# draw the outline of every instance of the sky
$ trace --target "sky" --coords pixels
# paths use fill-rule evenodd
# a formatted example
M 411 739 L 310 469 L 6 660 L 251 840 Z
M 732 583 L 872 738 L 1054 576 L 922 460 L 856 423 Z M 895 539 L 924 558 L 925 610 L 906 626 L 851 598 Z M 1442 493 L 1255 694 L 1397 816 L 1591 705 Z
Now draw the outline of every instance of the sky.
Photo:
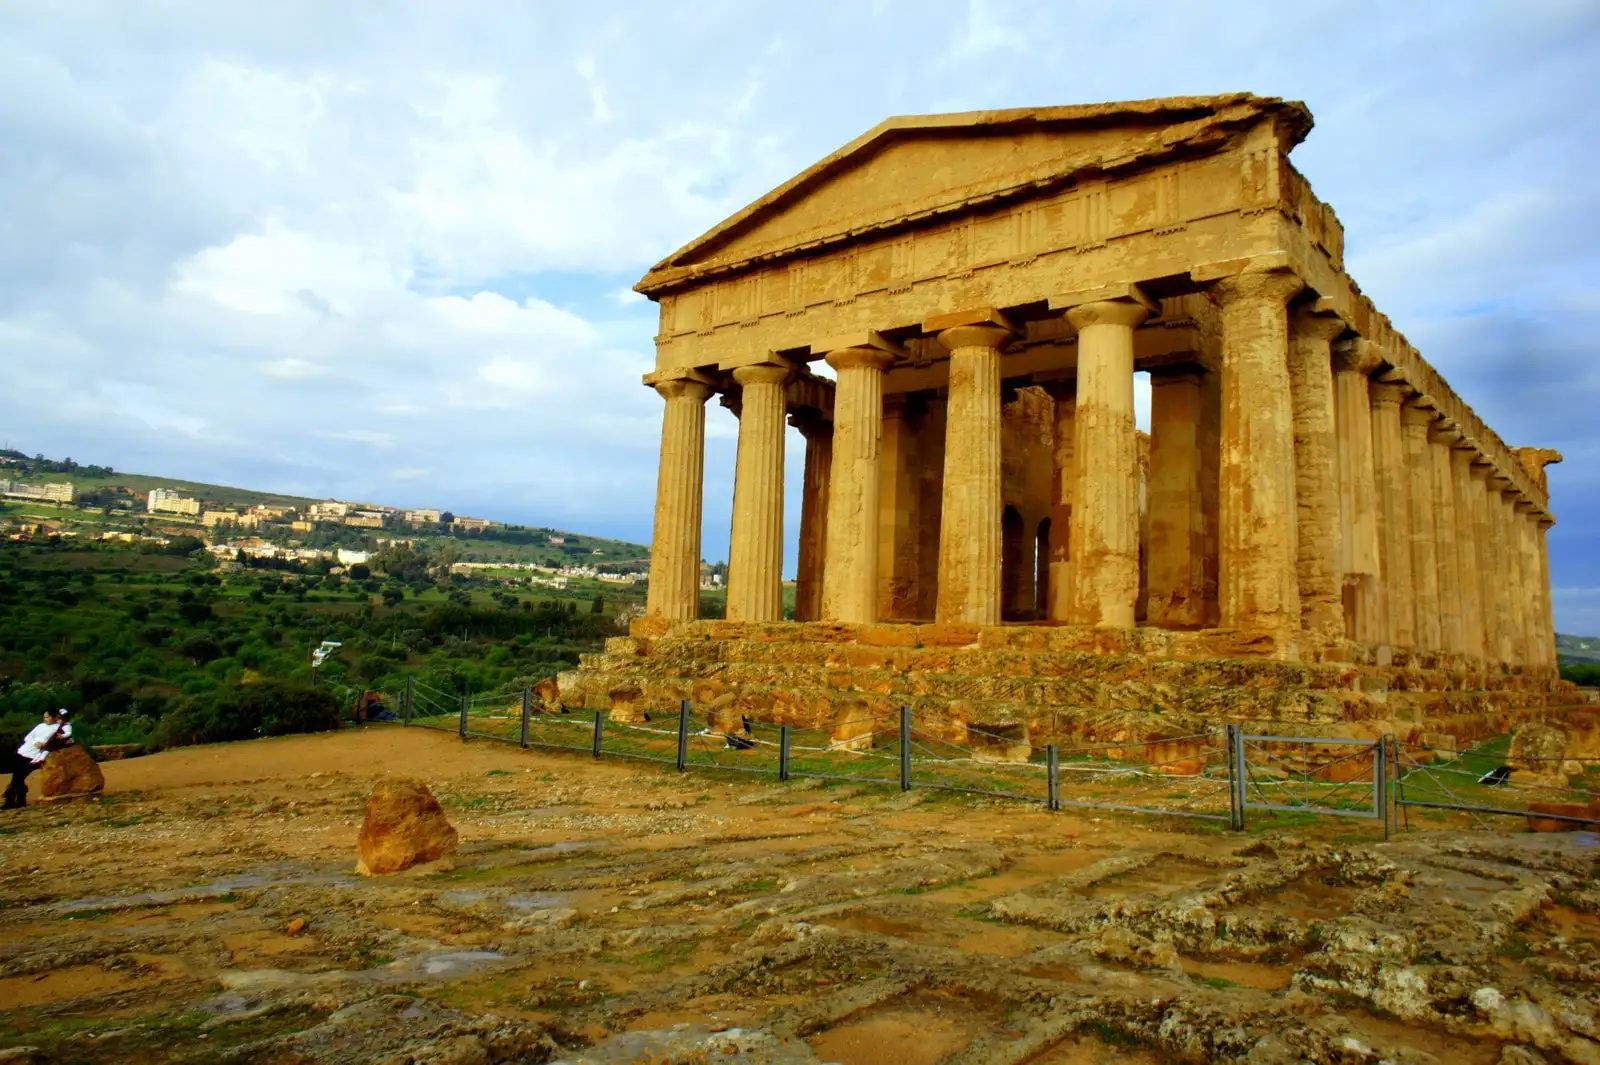
M 1241 91 L 1305 101 L 1317 125 L 1291 159 L 1345 224 L 1347 268 L 1359 285 L 1509 444 L 1557 447 L 1567 460 L 1549 470 L 1557 526 L 1549 534 L 1558 629 L 1600 632 L 1600 179 L 1600 5 L 1589 0 L 1250 3 L 885 0 L 634 2 L 275 0 L 0 0 L 0 445 L 139 472 L 306 495 L 426 507 L 645 542 L 650 536 L 662 400 L 639 383 L 652 364 L 655 307 L 629 288 L 656 261 L 887 116 Z M 725 558 L 737 422 L 714 402 L 708 407 L 704 553 Z M 787 567 L 794 567 L 802 445 L 790 433 Z

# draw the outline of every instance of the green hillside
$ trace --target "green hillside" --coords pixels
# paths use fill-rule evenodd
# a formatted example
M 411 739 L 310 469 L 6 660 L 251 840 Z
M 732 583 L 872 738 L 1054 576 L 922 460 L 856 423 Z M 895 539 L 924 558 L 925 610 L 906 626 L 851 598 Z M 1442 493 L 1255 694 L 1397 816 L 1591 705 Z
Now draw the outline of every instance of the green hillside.
M 1556 639 L 1558 657 L 1561 661 L 1584 662 L 1600 662 L 1600 637 L 1566 635 L 1558 633 Z
M 117 472 L 107 476 L 85 477 L 80 474 L 58 473 L 31 473 L 25 476 L 10 476 L 25 483 L 72 482 L 78 494 L 106 488 L 124 488 L 142 496 L 157 488 L 171 489 L 224 509 L 266 504 L 302 506 L 318 501 L 312 498 L 153 476 Z

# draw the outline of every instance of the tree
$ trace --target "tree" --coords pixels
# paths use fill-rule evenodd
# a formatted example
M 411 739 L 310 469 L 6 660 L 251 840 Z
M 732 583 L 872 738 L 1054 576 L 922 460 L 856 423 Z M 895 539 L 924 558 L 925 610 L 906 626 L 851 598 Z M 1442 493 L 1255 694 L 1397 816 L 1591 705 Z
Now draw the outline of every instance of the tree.
M 440 517 L 440 524 L 445 525 L 452 524 L 455 520 L 455 515 L 450 511 L 442 511 Z
M 398 605 L 404 598 L 404 586 L 391 584 L 384 587 L 382 594 L 383 600 L 386 605 L 392 608 Z
M 371 571 L 368 565 L 363 563 L 356 563 L 351 566 L 348 571 L 348 575 L 352 580 L 365 581 L 371 576 Z
M 597 593 L 594 598 L 591 608 L 591 614 L 596 615 L 600 615 L 604 613 L 605 602 L 603 594 Z

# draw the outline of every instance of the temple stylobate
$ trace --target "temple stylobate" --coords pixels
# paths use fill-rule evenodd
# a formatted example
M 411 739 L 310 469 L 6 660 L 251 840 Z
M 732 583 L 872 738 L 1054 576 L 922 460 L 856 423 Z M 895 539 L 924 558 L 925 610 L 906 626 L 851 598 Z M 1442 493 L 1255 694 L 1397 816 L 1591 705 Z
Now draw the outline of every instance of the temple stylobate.
M 1556 452 L 1506 446 L 1345 274 L 1342 226 L 1287 158 L 1312 127 L 1304 105 L 1246 94 L 889 119 L 660 262 L 635 287 L 661 306 L 656 369 L 644 379 L 665 399 L 648 609 L 633 633 L 564 682 L 609 705 L 651 704 L 709 683 L 759 713 L 824 720 L 849 699 L 943 698 L 968 718 L 1035 720 L 1052 695 L 970 683 L 941 695 L 928 648 L 1028 651 L 1026 663 L 968 657 L 943 672 L 966 679 L 1059 673 L 1049 655 L 1124 654 L 1148 666 L 1207 658 L 1329 666 L 1342 678 L 1329 690 L 1370 695 L 1407 670 L 1406 691 L 1504 693 L 1480 706 L 1434 700 L 1431 711 L 1455 717 L 1549 701 L 1556 665 L 1545 532 L 1552 523 L 1544 471 Z M 698 622 L 705 405 L 715 394 L 740 417 L 725 621 Z M 789 426 L 804 434 L 805 464 L 794 619 L 783 620 L 784 451 Z M 830 644 L 812 676 L 766 680 L 744 644 Z M 1150 433 L 1135 427 L 1134 376 L 1150 374 Z M 880 667 L 886 681 L 828 669 L 872 670 L 874 646 L 907 649 Z M 1169 676 L 1179 704 L 1206 678 Z M 1086 714 L 1115 696 L 1078 690 Z M 1284 689 L 1322 691 L 1308 672 Z M 725 644 L 720 660 L 685 648 Z

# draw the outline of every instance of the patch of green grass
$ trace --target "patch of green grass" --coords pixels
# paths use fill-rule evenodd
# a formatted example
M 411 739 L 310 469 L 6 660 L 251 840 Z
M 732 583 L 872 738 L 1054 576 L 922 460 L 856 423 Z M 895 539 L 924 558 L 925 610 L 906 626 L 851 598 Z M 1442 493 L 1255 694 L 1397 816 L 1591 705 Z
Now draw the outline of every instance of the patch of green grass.
M 1228 989 L 1240 986 L 1236 982 L 1220 977 L 1197 974 L 1189 974 L 1192 981 L 1205 986 L 1217 989 Z
M 776 879 L 765 879 L 747 882 L 734 887 L 734 892 L 744 894 L 764 894 L 776 891 L 779 885 Z
M 698 940 L 681 940 L 639 954 L 633 960 L 643 973 L 658 974 L 674 965 L 681 964 L 693 955 L 698 945 Z
M 1533 955 L 1534 950 L 1531 944 L 1524 938 L 1515 936 L 1510 936 L 1497 948 L 1496 955 L 1516 961 L 1524 961 Z
M 1148 1039 L 1137 1033 L 1131 1032 L 1099 1019 L 1092 1019 L 1082 1024 L 1082 1030 L 1093 1035 L 1102 1042 L 1112 1046 L 1137 1047 L 1148 1047 L 1152 1045 Z
M 487 771 L 486 775 L 491 777 L 498 776 L 505 776 L 512 775 L 511 771 L 497 768 Z
M 127 818 L 104 818 L 97 823 L 116 829 L 131 827 L 138 825 L 145 819 L 143 815 L 134 815 Z

